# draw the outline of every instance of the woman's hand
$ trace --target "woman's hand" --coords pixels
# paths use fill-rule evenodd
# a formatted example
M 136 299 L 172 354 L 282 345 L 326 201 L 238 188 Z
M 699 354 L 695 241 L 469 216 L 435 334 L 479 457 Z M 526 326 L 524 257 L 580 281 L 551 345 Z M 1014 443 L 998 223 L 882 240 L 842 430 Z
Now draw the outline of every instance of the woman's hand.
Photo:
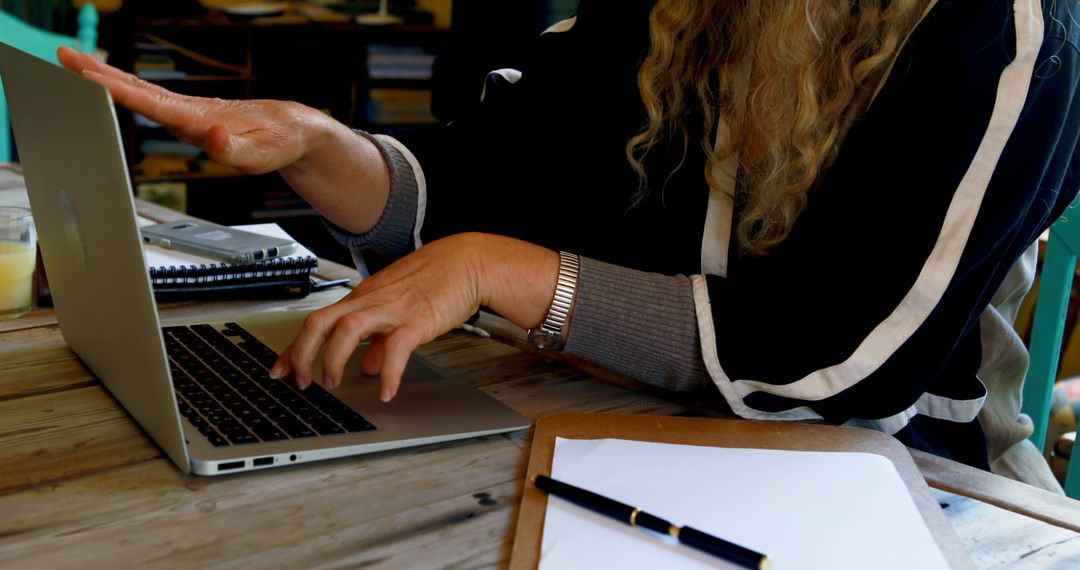
M 382 401 L 389 401 L 396 394 L 409 356 L 419 346 L 467 320 L 481 305 L 488 306 L 519 326 L 531 329 L 542 321 L 553 296 L 559 267 L 559 256 L 556 252 L 525 242 L 496 235 L 470 233 L 456 235 L 430 243 L 365 280 L 350 294 L 336 303 L 309 315 L 296 339 L 283 353 L 270 374 L 280 378 L 292 373 L 300 389 L 310 385 L 315 362 L 320 348 L 325 344 L 323 363 L 324 385 L 330 389 L 341 384 L 345 364 L 360 342 L 370 338 L 372 342 L 360 361 L 365 374 L 380 375 Z
M 353 233 L 366 233 L 376 224 L 385 206 L 389 190 L 389 172 L 375 145 L 320 111 L 298 103 L 272 100 L 228 100 L 180 95 L 69 48 L 60 48 L 57 55 L 63 66 L 105 86 L 117 103 L 164 126 L 179 139 L 203 149 L 212 160 L 250 174 L 279 171 L 292 188 L 332 222 Z
M 61 47 L 57 54 L 62 65 L 106 86 L 116 102 L 161 124 L 181 140 L 203 149 L 213 161 L 233 166 L 245 173 L 260 173 L 271 172 L 292 164 L 301 158 L 311 142 L 304 139 L 318 132 L 317 123 L 327 120 L 323 113 L 297 103 L 267 100 L 238 101 L 188 96 L 172 92 L 101 62 L 87 54 Z

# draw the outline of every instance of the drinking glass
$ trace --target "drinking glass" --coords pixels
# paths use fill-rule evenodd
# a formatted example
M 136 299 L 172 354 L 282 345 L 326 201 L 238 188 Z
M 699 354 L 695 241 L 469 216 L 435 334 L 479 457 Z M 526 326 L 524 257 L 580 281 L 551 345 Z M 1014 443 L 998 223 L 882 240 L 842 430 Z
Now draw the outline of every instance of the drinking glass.
M 17 318 L 29 312 L 32 306 L 33 279 L 36 259 L 36 235 L 30 210 L 22 207 L 0 206 L 0 320 Z

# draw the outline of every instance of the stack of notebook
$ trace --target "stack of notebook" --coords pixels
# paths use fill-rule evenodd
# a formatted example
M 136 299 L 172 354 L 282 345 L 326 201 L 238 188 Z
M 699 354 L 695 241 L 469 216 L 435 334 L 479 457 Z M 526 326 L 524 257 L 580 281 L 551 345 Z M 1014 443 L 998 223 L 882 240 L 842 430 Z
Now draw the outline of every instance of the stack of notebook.
M 200 300 L 215 300 L 305 297 L 311 290 L 311 273 L 317 268 L 318 260 L 311 251 L 300 245 L 295 253 L 289 256 L 246 264 L 229 264 L 186 252 L 145 245 L 144 254 L 157 302 Z M 293 239 L 277 225 L 273 223 L 235 226 L 239 229 L 289 239 Z

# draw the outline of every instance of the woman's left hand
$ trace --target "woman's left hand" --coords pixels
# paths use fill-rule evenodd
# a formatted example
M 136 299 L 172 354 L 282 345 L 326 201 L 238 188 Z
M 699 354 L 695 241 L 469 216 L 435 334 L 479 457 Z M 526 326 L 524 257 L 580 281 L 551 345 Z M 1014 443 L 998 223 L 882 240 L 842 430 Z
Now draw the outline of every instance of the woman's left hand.
M 420 345 L 464 322 L 483 304 L 523 328 L 532 328 L 542 321 L 553 296 L 559 267 L 559 255 L 554 251 L 519 240 L 490 234 L 467 233 L 451 236 L 428 244 L 366 279 L 351 293 L 336 303 L 310 314 L 293 343 L 281 354 L 270 375 L 280 378 L 292 373 L 300 389 L 310 386 L 316 358 L 322 345 L 326 347 L 323 357 L 323 383 L 329 389 L 341 384 L 345 364 L 360 343 L 370 338 L 372 342 L 360 361 L 363 373 L 380 376 L 380 398 L 388 402 L 396 394 L 409 356 Z

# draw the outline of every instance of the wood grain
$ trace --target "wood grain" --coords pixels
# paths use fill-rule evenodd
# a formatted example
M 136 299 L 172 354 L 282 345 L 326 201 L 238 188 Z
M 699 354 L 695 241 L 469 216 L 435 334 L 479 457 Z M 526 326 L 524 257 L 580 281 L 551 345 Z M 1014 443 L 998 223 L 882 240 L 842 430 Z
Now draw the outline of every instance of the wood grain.
M 934 494 L 978 568 L 1006 568 L 1030 570 L 1064 569 L 1080 567 L 1080 534 L 1064 528 L 1046 525 L 1042 521 L 968 497 L 934 489 Z
M 967 469 L 958 464 L 919 450 L 911 450 L 912 455 L 930 485 L 938 489 L 964 495 L 1007 510 L 1076 532 L 1080 532 L 1080 502 L 1066 499 L 1058 495 L 984 471 Z
M 126 465 L 158 457 L 161 453 L 158 447 L 144 435 L 127 414 L 101 386 L 89 386 L 0 402 L 0 418 L 4 419 L 0 432 L 0 455 L 4 463 L 3 475 L 0 479 L 0 494 L 13 489 L 51 484 L 56 481 L 114 467 Z
M 220 478 L 184 477 L 164 460 L 145 462 L 3 497 L 4 510 L 15 514 L 0 521 L 0 537 L 19 539 L 0 548 L 0 567 L 66 567 L 79 562 L 65 559 L 72 552 L 98 552 L 100 565 L 193 567 L 261 565 L 269 561 L 282 566 L 351 566 L 372 564 L 403 567 L 396 555 L 405 553 L 430 564 L 433 549 L 447 566 L 483 561 L 490 567 L 509 554 L 501 540 L 489 540 L 506 530 L 515 509 L 524 465 L 521 450 L 502 435 L 462 443 L 428 446 L 418 449 Z M 452 548 L 441 548 L 447 537 L 464 539 Z M 219 546 L 229 544 L 227 553 Z
M 0 384 L 0 402 L 14 398 L 92 385 L 98 382 L 65 343 L 58 329 L 54 325 L 26 330 L 20 333 L 12 332 L 0 332 L 0 378 L 4 379 Z

